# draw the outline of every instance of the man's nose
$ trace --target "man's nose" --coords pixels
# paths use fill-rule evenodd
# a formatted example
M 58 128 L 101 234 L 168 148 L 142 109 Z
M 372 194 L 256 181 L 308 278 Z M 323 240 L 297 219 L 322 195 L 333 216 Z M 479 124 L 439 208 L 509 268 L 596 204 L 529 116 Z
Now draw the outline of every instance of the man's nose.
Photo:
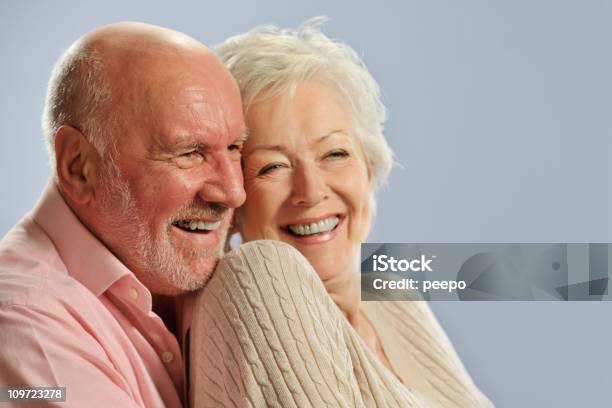
M 293 174 L 292 186 L 291 203 L 297 206 L 312 206 L 328 198 L 328 190 L 325 177 L 317 168 L 315 164 L 304 164 L 295 166 Z
M 246 199 L 246 195 L 243 184 L 243 176 L 239 160 L 223 155 L 217 157 L 211 165 L 206 167 L 206 181 L 200 190 L 199 195 L 205 202 L 216 203 L 228 208 L 236 208 L 242 205 Z

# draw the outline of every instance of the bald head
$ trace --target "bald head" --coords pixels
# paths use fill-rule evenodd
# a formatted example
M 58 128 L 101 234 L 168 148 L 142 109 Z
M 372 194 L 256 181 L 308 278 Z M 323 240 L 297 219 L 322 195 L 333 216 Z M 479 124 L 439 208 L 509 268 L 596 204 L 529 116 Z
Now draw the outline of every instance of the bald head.
M 63 125 L 71 126 L 81 131 L 100 155 L 104 155 L 109 145 L 115 142 L 113 137 L 125 114 L 134 114 L 126 105 L 130 103 L 132 108 L 142 109 L 146 103 L 141 99 L 147 91 L 157 86 L 164 76 L 183 75 L 189 71 L 189 66 L 200 65 L 201 71 L 211 71 L 219 80 L 233 82 L 231 76 L 208 48 L 188 35 L 172 30 L 144 23 L 122 22 L 100 27 L 86 34 L 73 43 L 61 56 L 54 67 L 49 83 L 42 123 L 43 132 L 47 140 L 51 158 L 52 170 L 56 168 L 54 147 L 56 131 Z
M 245 201 L 239 155 L 245 130 L 239 90 L 230 73 L 210 50 L 193 38 L 171 30 L 140 23 L 120 23 L 99 28 L 78 39 L 60 59 L 55 68 L 50 82 L 43 124 L 51 149 L 60 192 L 79 220 L 118 257 L 155 294 L 173 295 L 201 287 L 214 267 L 229 227 L 232 211 Z
M 203 44 L 189 36 L 180 32 L 165 28 L 144 23 L 134 22 L 121 22 L 100 27 L 93 30 L 85 35 L 75 42 L 75 44 L 81 43 L 87 45 L 103 47 L 107 46 L 110 52 L 117 49 L 132 49 L 139 48 L 144 51 L 145 49 L 164 51 L 162 50 L 195 49 L 200 49 L 206 51 L 207 49 Z
M 178 59 L 207 56 L 212 60 L 214 59 L 211 51 L 200 42 L 182 33 L 172 30 L 143 23 L 123 22 L 100 27 L 88 33 L 74 43 L 72 47 L 77 52 L 93 52 L 100 56 L 105 62 L 106 74 L 110 76 L 119 74 L 123 76 L 130 71 L 136 69 L 142 70 L 144 66 L 158 61 Z

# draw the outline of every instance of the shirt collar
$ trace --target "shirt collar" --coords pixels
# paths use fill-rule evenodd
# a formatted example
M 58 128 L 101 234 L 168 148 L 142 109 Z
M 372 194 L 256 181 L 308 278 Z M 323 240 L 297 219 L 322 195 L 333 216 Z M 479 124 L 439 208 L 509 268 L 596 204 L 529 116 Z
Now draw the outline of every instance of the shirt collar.
M 67 269 L 68 273 L 86 287 L 97 297 L 124 276 L 133 275 L 131 271 L 102 244 L 82 223 L 71 210 L 59 192 L 54 181 L 49 181 L 38 203 L 32 212 L 32 218 L 47 234 L 55 246 Z
M 55 182 L 51 180 L 45 188 L 38 203 L 32 212 L 32 218 L 47 234 L 55 246 L 70 275 L 86 287 L 97 297 L 113 287 L 121 297 L 127 299 L 133 296 L 132 290 L 136 285 L 143 300 L 136 303 L 137 307 L 146 313 L 150 313 L 152 309 L 152 297 L 150 292 L 122 262 L 115 256 L 86 228 L 69 207 L 58 190 Z M 178 329 L 184 347 L 187 332 L 191 326 L 192 312 L 197 292 L 190 292 L 177 298 L 179 314 Z

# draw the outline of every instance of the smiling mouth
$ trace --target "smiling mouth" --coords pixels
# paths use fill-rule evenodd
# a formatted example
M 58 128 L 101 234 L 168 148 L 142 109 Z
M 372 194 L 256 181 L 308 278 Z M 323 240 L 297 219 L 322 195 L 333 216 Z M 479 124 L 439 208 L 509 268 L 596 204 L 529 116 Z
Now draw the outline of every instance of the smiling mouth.
M 328 233 L 332 231 L 336 228 L 340 222 L 340 218 L 334 215 L 315 223 L 297 224 L 290 224 L 285 227 L 284 226 L 284 230 L 291 235 L 297 237 L 303 237 L 317 235 L 322 235 Z
M 221 225 L 221 221 L 189 220 L 179 220 L 171 224 L 174 226 L 184 231 L 192 233 L 197 233 L 204 234 L 209 233 L 218 229 Z

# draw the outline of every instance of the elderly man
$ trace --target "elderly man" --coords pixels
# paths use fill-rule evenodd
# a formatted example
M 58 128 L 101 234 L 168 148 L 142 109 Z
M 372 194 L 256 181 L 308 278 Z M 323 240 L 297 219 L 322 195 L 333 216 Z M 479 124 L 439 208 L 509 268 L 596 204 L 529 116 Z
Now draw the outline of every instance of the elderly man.
M 43 122 L 52 158 L 52 179 L 36 207 L 0 242 L 0 387 L 66 386 L 68 406 L 176 406 L 186 403 L 186 386 L 183 348 L 190 321 L 190 292 L 203 286 L 217 263 L 234 208 L 242 204 L 245 197 L 240 166 L 240 152 L 245 132 L 239 93 L 233 77 L 204 45 L 181 33 L 144 24 L 122 23 L 102 27 L 77 40 L 57 62 L 50 81 Z
M 180 33 L 143 24 L 125 23 L 100 28 L 77 41 L 60 59 L 51 78 L 43 123 L 54 162 L 52 180 L 36 208 L 0 242 L 0 387 L 66 386 L 67 406 L 176 407 L 187 403 L 185 362 L 192 361 L 190 402 L 195 406 L 270 406 L 297 407 L 324 406 L 411 407 L 432 406 L 400 383 L 368 349 L 334 303 L 314 270 L 294 247 L 275 241 L 252 241 L 217 262 L 229 227 L 232 210 L 245 200 L 240 165 L 240 153 L 245 133 L 238 88 L 227 70 L 202 44 Z M 208 281 L 194 310 L 192 353 L 187 361 L 187 334 L 192 321 L 193 294 Z

